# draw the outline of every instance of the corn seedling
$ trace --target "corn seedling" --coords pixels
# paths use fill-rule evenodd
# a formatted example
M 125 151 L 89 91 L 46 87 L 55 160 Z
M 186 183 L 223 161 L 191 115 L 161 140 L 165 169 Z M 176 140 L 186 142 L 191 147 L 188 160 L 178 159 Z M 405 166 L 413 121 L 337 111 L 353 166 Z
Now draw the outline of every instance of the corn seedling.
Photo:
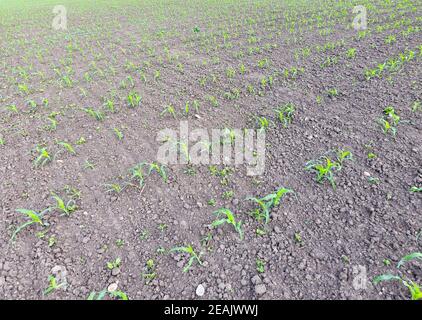
M 356 48 L 351 48 L 347 51 L 346 55 L 348 59 L 354 59 L 356 56 Z
M 213 107 L 218 107 L 219 105 L 219 104 L 216 97 L 214 96 L 207 96 L 207 100 L 210 102 Z
M 413 186 L 410 188 L 410 192 L 415 193 L 421 193 L 422 191 L 422 187 L 419 187 Z
M 61 146 L 67 151 L 71 154 L 74 155 L 76 154 L 76 152 L 72 146 L 71 144 L 61 141 L 57 142 L 57 144 Z
M 116 269 L 114 268 L 119 268 L 121 265 L 121 259 L 119 258 L 117 258 L 113 261 L 107 262 L 107 264 L 106 265 L 109 270 Z
M 375 286 L 381 282 L 388 281 L 397 281 L 399 282 L 408 289 L 412 300 L 422 300 L 422 294 L 421 287 L 415 282 L 405 277 L 399 275 L 389 274 L 383 274 L 374 278 L 373 282 Z M 402 258 L 397 265 L 397 271 L 407 262 L 414 260 L 422 260 L 422 252 L 415 252 Z
M 91 169 L 91 170 L 95 168 L 95 164 L 92 163 L 88 160 L 87 159 L 84 163 L 84 168 L 87 169 Z
M 292 121 L 293 116 L 295 112 L 295 107 L 293 104 L 289 103 L 287 105 L 281 106 L 277 109 L 275 111 L 279 120 L 283 125 L 285 127 L 287 127 Z
M 339 94 L 337 89 L 335 88 L 330 88 L 332 89 L 328 89 L 327 92 L 328 96 L 332 98 L 335 97 L 337 97 Z
M 258 273 L 264 273 L 265 271 L 265 265 L 266 265 L 265 261 L 258 258 L 256 260 L 256 269 Z
M 243 238 L 242 221 L 236 221 L 236 219 L 233 212 L 232 213 L 229 209 L 223 208 L 220 209 L 214 212 L 215 215 L 216 213 L 217 219 L 210 225 L 214 228 L 226 223 L 230 225 L 232 225 L 235 230 L 239 235 L 241 240 L 243 240 Z M 221 214 L 225 216 L 225 218 L 220 219 Z
M 269 120 L 265 117 L 257 117 L 258 127 L 259 132 L 265 132 L 269 127 Z
M 194 261 L 196 261 L 201 265 L 202 265 L 202 261 L 200 259 L 202 252 L 198 254 L 196 253 L 191 245 L 189 245 L 185 247 L 177 247 L 170 249 L 169 253 L 170 252 L 174 252 L 185 253 L 189 255 L 189 260 L 186 266 L 184 267 L 183 272 L 188 272 L 192 265 Z
M 146 284 L 148 284 L 153 280 L 156 278 L 155 264 L 153 259 L 149 259 L 146 263 L 146 272 L 143 273 L 142 276 L 146 281 Z
M 116 183 L 111 183 L 113 184 L 107 184 L 104 186 L 108 189 L 105 191 L 109 193 L 113 192 L 118 194 L 122 192 L 125 189 L 120 184 Z
M 282 187 L 277 190 L 273 193 L 269 194 L 262 198 L 249 197 L 245 199 L 247 200 L 255 202 L 259 207 L 253 211 L 252 214 L 259 222 L 265 220 L 266 225 L 270 220 L 270 212 L 272 208 L 279 205 L 283 196 L 289 193 L 294 193 L 293 190 Z
M 322 183 L 326 180 L 329 181 L 334 190 L 336 187 L 334 173 L 336 171 L 340 171 L 345 160 L 352 160 L 352 152 L 345 150 L 339 150 L 336 155 L 337 156 L 336 160 L 332 160 L 329 156 L 324 156 L 317 160 L 312 160 L 305 164 L 305 170 L 312 171 L 316 173 L 316 180 L 318 183 Z
M 35 167 L 38 167 L 46 165 L 48 162 L 52 161 L 52 158 L 46 148 L 42 148 L 38 146 L 36 147 L 36 151 L 38 155 L 34 162 Z
M 422 111 L 422 103 L 418 100 L 419 101 L 415 101 L 412 105 L 411 108 L 412 112 Z
M 92 117 L 98 121 L 103 121 L 105 116 L 101 111 L 94 110 L 93 108 L 89 107 L 88 108 L 84 108 L 83 111 L 87 113 L 88 115 Z
M 385 108 L 383 112 L 384 116 L 378 120 L 378 122 L 381 126 L 383 130 L 384 134 L 387 134 L 391 132 L 392 136 L 396 136 L 397 130 L 397 126 L 399 123 L 401 118 L 397 115 L 394 108 L 390 106 L 386 108 Z
M 56 206 L 52 208 L 55 209 L 61 212 L 63 216 L 64 215 L 68 215 L 67 216 L 74 212 L 77 208 L 76 202 L 72 199 L 65 203 L 65 201 L 57 195 L 56 194 L 52 194 L 52 196 L 56 202 Z
M 176 118 L 175 108 L 170 104 L 171 105 L 166 105 L 163 110 L 160 114 L 162 116 L 167 113 L 171 115 L 175 120 Z
M 109 99 L 107 99 L 104 104 L 104 105 L 110 112 L 115 113 L 116 109 L 115 111 L 115 106 L 113 101 Z
M 63 282 L 58 284 L 57 281 L 56 277 L 52 275 L 51 274 L 48 278 L 49 284 L 48 288 L 43 292 L 45 296 L 46 295 L 47 295 L 58 289 L 62 288 L 62 287 L 66 286 L 66 282 Z
M 91 292 L 88 297 L 87 300 L 103 300 L 106 296 L 107 295 L 111 298 L 117 298 L 121 300 L 128 300 L 128 298 L 127 294 L 120 290 L 110 291 L 106 289 L 105 289 L 97 293 L 95 291 Z
M 132 108 L 139 107 L 141 103 L 141 99 L 143 99 L 135 92 L 130 92 L 127 97 L 127 99 L 128 107 Z
M 24 209 L 17 209 L 16 211 L 26 216 L 28 221 L 22 224 L 17 227 L 16 228 L 11 237 L 11 241 L 14 242 L 18 233 L 19 233 L 24 229 L 28 227 L 33 224 L 40 224 L 42 227 L 44 224 L 42 220 L 43 216 L 43 215 L 51 210 L 52 209 L 48 208 L 39 213 L 32 210 Z
M 124 136 L 122 132 L 117 128 L 113 128 L 113 131 L 116 136 L 118 139 L 118 140 L 122 140 Z

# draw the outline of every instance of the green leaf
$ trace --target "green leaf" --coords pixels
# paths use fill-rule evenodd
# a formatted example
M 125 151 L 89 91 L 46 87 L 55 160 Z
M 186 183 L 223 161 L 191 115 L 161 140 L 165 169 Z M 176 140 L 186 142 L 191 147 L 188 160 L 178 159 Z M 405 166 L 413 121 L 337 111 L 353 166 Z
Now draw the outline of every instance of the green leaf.
M 420 252 L 415 252 L 413 253 L 405 256 L 398 262 L 397 267 L 398 268 L 399 268 L 407 262 L 413 260 L 417 259 L 418 260 L 422 260 L 422 253 Z
M 16 211 L 23 214 L 27 215 L 34 223 L 38 223 L 42 225 L 43 224 L 41 219 L 39 215 L 35 211 L 31 210 L 23 209 L 17 209 Z
M 374 285 L 375 285 L 381 282 L 386 281 L 402 281 L 402 278 L 398 276 L 390 274 L 382 274 L 384 275 L 380 275 L 374 278 L 373 281 Z

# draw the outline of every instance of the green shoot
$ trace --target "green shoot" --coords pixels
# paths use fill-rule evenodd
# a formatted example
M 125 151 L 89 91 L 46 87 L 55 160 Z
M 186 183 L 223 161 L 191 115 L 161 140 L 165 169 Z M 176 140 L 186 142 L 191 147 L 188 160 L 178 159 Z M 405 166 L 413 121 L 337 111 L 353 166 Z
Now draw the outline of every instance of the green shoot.
M 236 219 L 234 215 L 230 210 L 225 208 L 222 208 L 218 210 L 213 213 L 217 215 L 217 219 L 210 225 L 214 228 L 221 225 L 226 223 L 233 226 L 235 230 L 239 235 L 241 240 L 243 240 L 242 220 L 237 222 L 236 223 Z M 219 219 L 221 214 L 226 216 L 227 217 L 220 219 Z
M 388 281 L 397 281 L 399 282 L 408 289 L 412 300 L 422 300 L 422 293 L 421 288 L 418 284 L 411 280 L 406 278 L 399 275 L 387 274 L 383 274 L 375 277 L 373 281 L 375 286 L 381 282 Z M 414 252 L 402 258 L 397 265 L 397 270 L 407 262 L 414 260 L 422 260 L 422 252 Z
M 114 268 L 119 268 L 121 265 L 121 259 L 119 258 L 117 258 L 113 261 L 107 262 L 107 264 L 106 265 L 109 270 L 116 269 Z
M 57 143 L 57 144 L 65 148 L 65 150 L 66 150 L 70 153 L 74 155 L 76 154 L 76 152 L 72 146 L 71 144 L 61 141 L 60 141 L 58 142 Z
M 270 220 L 270 212 L 272 208 L 279 205 L 283 196 L 289 193 L 294 193 L 293 190 L 282 187 L 277 190 L 273 193 L 269 194 L 262 198 L 249 197 L 245 199 L 255 202 L 259 206 L 256 210 L 252 212 L 253 216 L 259 221 L 265 220 L 266 225 Z
M 289 103 L 287 105 L 281 106 L 277 109 L 275 111 L 279 120 L 283 125 L 285 127 L 287 127 L 292 121 L 293 116 L 295 112 L 295 107 L 293 104 Z
M 258 258 L 256 260 L 256 269 L 258 273 L 264 273 L 265 271 L 265 265 L 266 265 L 265 261 Z
M 201 262 L 200 258 L 202 254 L 203 253 L 199 253 L 199 255 L 196 253 L 191 245 L 187 245 L 189 246 L 181 247 L 177 247 L 170 249 L 169 253 L 170 252 L 179 252 L 188 254 L 190 257 L 188 262 L 186 266 L 184 267 L 183 272 L 188 272 L 192 265 L 194 261 L 197 261 L 201 266 L 202 264 L 202 260 Z
M 53 160 L 52 159 L 49 153 L 46 148 L 42 148 L 38 146 L 36 147 L 36 151 L 38 154 L 37 158 L 34 161 L 35 168 L 36 167 L 38 167 L 43 166 L 49 162 Z
M 118 140 L 122 140 L 124 136 L 122 132 L 117 128 L 114 128 L 113 130 L 115 134 L 118 139 Z
M 48 278 L 49 284 L 48 288 L 43 292 L 45 296 L 46 295 L 47 295 L 54 291 L 63 287 L 66 285 L 66 282 L 63 282 L 59 284 L 57 282 L 57 278 L 52 275 L 51 274 Z
M 339 150 L 337 153 L 337 159 L 333 160 L 326 156 L 324 156 L 317 160 L 312 160 L 305 164 L 305 170 L 312 171 L 316 173 L 316 180 L 318 183 L 322 183 L 325 181 L 329 181 L 333 188 L 336 189 L 336 185 L 334 175 L 334 171 L 340 171 L 345 160 L 352 160 L 352 152 L 345 150 Z
M 413 186 L 410 188 L 410 192 L 414 193 L 421 192 L 422 192 L 422 187 L 419 187 Z
M 45 224 L 42 220 L 43 215 L 52 209 L 49 208 L 39 213 L 32 210 L 24 209 L 17 209 L 16 211 L 27 216 L 27 221 L 16 228 L 11 237 L 11 241 L 14 242 L 18 233 L 19 233 L 24 229 L 28 227 L 33 224 L 39 224 L 43 226 Z
M 127 99 L 128 107 L 132 108 L 139 107 L 141 103 L 141 99 L 143 99 L 135 92 L 130 92 L 127 97 Z
M 56 202 L 56 206 L 52 208 L 55 209 L 56 209 L 62 213 L 62 215 L 66 215 L 68 216 L 72 213 L 77 209 L 77 206 L 74 200 L 72 199 L 65 203 L 64 200 L 57 195 L 56 194 L 52 194 L 52 196 Z
M 171 115 L 174 119 L 176 119 L 176 115 L 174 107 L 170 104 L 171 105 L 166 105 L 163 110 L 160 114 L 162 116 L 167 113 Z

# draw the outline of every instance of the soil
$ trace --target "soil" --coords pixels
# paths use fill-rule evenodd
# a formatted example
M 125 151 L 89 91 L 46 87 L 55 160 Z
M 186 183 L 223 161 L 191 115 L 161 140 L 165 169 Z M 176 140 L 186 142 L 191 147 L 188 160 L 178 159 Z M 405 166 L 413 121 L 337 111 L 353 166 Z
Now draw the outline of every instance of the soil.
M 140 10 L 136 5 L 102 5 L 102 9 L 69 5 L 68 30 L 59 32 L 51 29 L 51 10 L 13 14 L 0 25 L 0 80 L 0 135 L 5 141 L 0 147 L 0 206 L 1 210 L 0 257 L 0 299 L 86 299 L 92 291 L 98 292 L 114 284 L 132 299 L 408 299 L 407 289 L 394 282 L 372 285 L 372 279 L 377 275 L 397 272 L 395 265 L 405 254 L 422 250 L 422 194 L 408 192 L 412 186 L 422 186 L 422 111 L 411 111 L 411 105 L 422 97 L 422 57 L 416 49 L 420 45 L 421 11 L 398 10 L 393 21 L 388 10 L 369 21 L 370 34 L 361 40 L 346 22 L 351 16 L 326 18 L 327 24 L 332 21 L 331 33 L 322 36 L 318 28 L 292 34 L 284 29 L 284 6 L 268 1 L 261 6 L 249 4 L 235 12 L 236 4 L 210 4 L 202 13 L 197 4 L 183 11 L 175 5 Z M 153 174 L 146 178 L 144 188 L 131 187 L 118 194 L 107 191 L 106 184 L 124 181 L 131 167 L 143 161 L 155 162 L 159 144 L 156 140 L 158 132 L 165 128 L 178 129 L 180 120 L 188 120 L 190 128 L 255 128 L 254 115 L 264 116 L 272 121 L 266 135 L 265 174 L 257 177 L 246 176 L 246 165 L 234 167 L 225 184 L 205 166 L 168 165 L 168 182 Z M 16 209 L 23 208 L 39 211 L 55 204 L 51 192 L 69 200 L 65 185 L 80 190 L 76 211 L 65 217 L 55 210 L 45 216 L 46 227 L 33 225 L 18 233 L 15 243 L 10 240 L 14 228 L 26 220 Z M 336 190 L 327 183 L 317 184 L 314 174 L 305 170 L 305 163 L 338 148 L 350 150 L 353 156 L 336 175 Z M 296 195 L 288 195 L 272 210 L 269 224 L 260 223 L 249 214 L 255 207 L 246 197 L 262 197 L 282 186 L 293 189 Z M 397 55 L 407 49 L 416 50 L 416 58 L 384 77 L 365 80 L 364 70 Z M 303 67 L 305 71 L 294 80 L 280 77 L 260 95 L 247 93 L 247 84 L 252 83 L 258 90 L 261 77 L 295 66 Z M 77 154 L 59 152 L 52 162 L 38 168 L 34 167 L 34 147 L 44 144 L 55 155 L 60 148 L 56 141 L 71 142 Z M 215 210 L 228 207 L 243 222 L 244 240 L 228 225 L 211 229 Z M 386 106 L 393 106 L 402 119 L 395 137 L 384 133 L 377 122 Z M 170 248 L 190 244 L 201 254 L 202 266 L 194 262 L 188 272 L 182 272 L 189 259 L 185 254 L 169 252 Z M 291 102 L 297 107 L 292 123 L 286 128 L 278 122 L 273 109 Z M 404 17 L 420 30 L 406 37 L 401 34 L 409 25 L 377 32 L 375 28 L 397 21 Z M 18 94 L 17 83 L 22 83 L 17 66 L 29 67 L 29 95 Z M 63 87 L 54 69 L 67 70 L 63 63 L 73 67 L 72 87 Z M 66 278 L 67 285 L 45 296 L 49 275 Z M 422 278 L 420 263 L 406 265 L 406 276 L 417 281 Z M 143 98 L 140 107 L 127 108 L 126 95 L 135 90 Z M 98 122 L 80 109 L 88 107 L 104 110 L 105 119 Z M 197 99 L 201 108 L 187 117 L 182 114 L 185 103 Z M 52 111 L 59 112 L 56 131 L 44 130 Z M 238 68 L 243 62 L 247 73 L 226 79 L 227 67 Z M 115 98 L 116 113 L 103 109 L 103 96 Z M 224 100 L 224 93 L 238 87 L 243 92 L 237 100 Z M 148 259 L 154 260 L 155 279 L 146 281 Z M 177 117 L 159 114 L 168 103 L 176 107 Z M 313 48 L 310 57 L 295 59 L 295 53 L 304 47 Z M 327 57 L 338 57 L 338 63 L 325 68 L 320 67 Z M 329 42 L 338 44 L 336 48 L 318 52 L 317 47 Z M 119 84 L 130 75 L 135 85 L 124 88 Z M 268 68 L 260 69 L 256 62 L 266 58 L 271 62 Z M 250 45 L 248 31 L 254 29 L 258 43 Z M 386 45 L 385 37 L 393 33 L 397 35 L 396 43 Z M 356 48 L 356 58 L 348 59 L 344 53 L 350 48 Z M 26 102 L 31 99 L 40 105 L 31 113 Z M 219 107 L 212 107 L 206 97 L 217 96 Z M 111 270 L 106 264 L 121 258 L 120 266 Z M 124 134 L 122 141 L 116 138 L 113 128 L 119 128 Z M 17 105 L 18 114 L 2 108 L 12 104 Z M 261 53 L 248 54 L 249 47 L 261 47 Z M 264 272 L 257 271 L 257 259 L 264 261 Z M 325 92 L 335 87 L 339 94 L 332 98 Z M 364 285 L 356 288 L 355 282 L 363 273 Z M 146 84 L 139 76 L 140 67 L 146 73 Z M 154 80 L 154 70 L 161 70 L 160 80 Z M 89 72 L 94 80 L 86 82 L 84 72 Z M 309 17 L 315 9 L 309 8 L 302 16 Z M 204 87 L 199 84 L 203 76 L 209 79 Z M 224 42 L 222 34 L 225 30 L 231 37 Z M 165 46 L 174 58 L 168 62 Z M 233 190 L 233 196 L 226 199 L 223 194 Z M 48 106 L 42 107 L 43 98 L 49 98 Z M 128 62 L 135 63 L 135 70 L 126 67 Z M 86 168 L 86 160 L 95 165 L 92 169 Z M 178 71 L 177 62 L 183 63 L 183 72 Z M 255 19 L 255 24 L 247 25 L 247 18 Z M 200 30 L 199 35 L 192 31 L 196 25 Z M 86 143 L 75 144 L 83 136 Z M 367 159 L 370 151 L 377 158 Z M 234 56 L 242 50 L 243 58 Z

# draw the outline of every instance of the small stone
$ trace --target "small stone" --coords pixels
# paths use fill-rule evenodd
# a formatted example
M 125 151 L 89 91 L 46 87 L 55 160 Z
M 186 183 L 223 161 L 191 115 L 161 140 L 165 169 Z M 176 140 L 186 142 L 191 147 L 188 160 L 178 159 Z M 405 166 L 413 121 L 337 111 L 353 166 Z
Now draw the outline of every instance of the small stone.
M 265 284 L 259 284 L 255 286 L 255 293 L 258 295 L 262 295 L 266 293 L 266 288 Z
M 118 285 L 117 283 L 113 283 L 109 285 L 107 289 L 109 292 L 113 292 L 117 290 L 118 286 Z
M 120 274 L 120 268 L 116 268 L 118 267 L 114 268 L 113 268 L 111 272 L 113 276 L 116 276 Z
M 200 297 L 202 297 L 204 295 L 205 291 L 205 289 L 203 285 L 201 284 L 199 284 L 196 290 L 196 295 Z
M 262 282 L 261 277 L 260 279 L 259 275 L 254 275 L 256 276 L 252 277 L 251 282 L 256 285 L 261 284 Z

